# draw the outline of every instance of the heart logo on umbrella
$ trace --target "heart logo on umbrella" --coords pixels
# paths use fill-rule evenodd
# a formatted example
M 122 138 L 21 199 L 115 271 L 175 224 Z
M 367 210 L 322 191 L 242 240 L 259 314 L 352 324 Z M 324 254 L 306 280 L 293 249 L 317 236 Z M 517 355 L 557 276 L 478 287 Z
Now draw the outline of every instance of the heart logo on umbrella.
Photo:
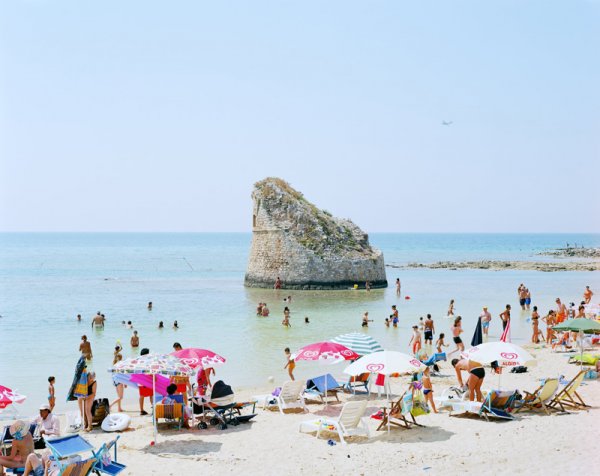
M 182 359 L 179 359 L 187 365 L 192 367 L 196 366 L 199 362 L 200 361 L 196 358 L 186 358 Z
M 514 360 L 518 358 L 518 354 L 514 353 L 504 353 L 504 352 L 500 354 L 502 358 L 504 358 L 510 360 Z
M 303 354 L 306 358 L 310 358 L 318 356 L 318 352 L 316 351 L 305 351 Z
M 366 366 L 366 368 L 367 370 L 374 373 L 378 373 L 380 371 L 384 369 L 385 365 L 383 364 L 370 364 Z
M 410 362 L 413 366 L 418 367 L 419 367 L 423 364 L 418 360 L 416 359 L 412 359 Z

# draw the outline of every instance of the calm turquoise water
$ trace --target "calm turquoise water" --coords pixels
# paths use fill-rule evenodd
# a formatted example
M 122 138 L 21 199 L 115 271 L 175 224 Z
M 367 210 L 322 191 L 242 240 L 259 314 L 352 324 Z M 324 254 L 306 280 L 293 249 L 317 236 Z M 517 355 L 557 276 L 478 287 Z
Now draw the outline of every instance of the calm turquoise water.
M 333 337 L 344 332 L 360 331 L 361 314 L 367 309 L 374 321 L 367 331 L 387 348 L 408 351 L 409 329 L 425 312 L 433 314 L 438 332 L 448 333 L 450 322 L 444 318 L 449 300 L 455 298 L 457 312 L 464 317 L 467 342 L 482 305 L 488 305 L 493 314 L 491 336 L 499 336 L 501 327 L 497 316 L 506 303 L 513 303 L 513 342 L 529 337 L 528 315 L 519 313 L 515 288 L 523 281 L 532 291 L 533 303 L 547 311 L 558 295 L 565 301 L 579 301 L 586 284 L 600 295 L 600 273 L 582 272 L 547 273 L 523 271 L 388 269 L 388 290 L 360 291 L 310 292 L 245 289 L 243 282 L 251 234 L 233 234 L 0 234 L 0 384 L 14 388 L 30 396 L 21 413 L 29 413 L 45 399 L 47 375 L 56 375 L 59 410 L 70 408 L 63 401 L 77 360 L 80 337 L 85 333 L 90 338 L 94 353 L 93 367 L 99 374 L 99 396 L 115 397 L 106 369 L 111 365 L 113 347 L 118 340 L 124 344 L 124 356 L 134 355 L 128 344 L 131 333 L 120 322 L 131 320 L 140 335 L 141 345 L 157 352 L 169 352 L 175 340 L 187 346 L 210 348 L 228 358 L 228 364 L 217 371 L 219 376 L 236 387 L 264 383 L 269 375 L 280 381 L 285 379 L 283 349 Z M 442 260 L 494 259 L 550 259 L 534 256 L 538 250 L 563 246 L 567 242 L 600 247 L 600 235 L 430 234 L 371 234 L 371 243 L 383 250 L 386 263 L 427 262 Z M 383 324 L 392 304 L 398 304 L 402 325 L 397 329 L 386 329 Z M 292 329 L 280 325 L 286 295 L 292 294 Z M 104 331 L 92 331 L 89 322 L 98 309 L 109 319 Z M 257 302 L 266 300 L 271 310 L 270 318 L 256 318 L 255 310 Z M 303 362 L 296 368 L 299 376 L 308 376 L 321 370 Z M 397 276 L 402 280 L 402 299 L 397 299 L 393 284 Z M 154 301 L 154 311 L 146 311 L 147 301 Z M 83 314 L 83 323 L 76 322 L 76 314 Z M 160 320 L 165 322 L 166 329 L 157 329 Z M 303 316 L 309 316 L 311 323 L 305 326 Z M 170 328 L 177 319 L 180 330 Z

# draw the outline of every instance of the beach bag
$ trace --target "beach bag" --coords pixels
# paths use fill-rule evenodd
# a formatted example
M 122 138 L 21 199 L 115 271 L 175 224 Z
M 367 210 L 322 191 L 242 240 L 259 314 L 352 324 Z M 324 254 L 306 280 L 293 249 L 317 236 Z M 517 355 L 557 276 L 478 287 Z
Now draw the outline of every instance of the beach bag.
M 102 399 L 97 399 L 93 402 L 91 411 L 92 413 L 92 425 L 100 425 L 105 418 L 110 414 L 110 409 L 109 400 L 106 398 L 100 398 Z
M 523 373 L 527 372 L 527 367 L 523 366 L 518 366 L 511 369 L 511 373 Z
M 402 410 L 402 414 L 405 415 L 410 414 L 412 410 L 413 406 L 413 401 L 412 394 L 408 392 L 407 391 L 402 398 L 402 405 L 401 403 Z
M 69 412 L 66 414 L 67 420 L 67 426 L 66 433 L 76 433 L 82 429 L 82 421 L 79 412 Z
M 418 390 L 418 391 L 413 392 L 412 399 L 412 408 L 410 412 L 412 416 L 417 417 L 415 416 L 425 415 L 429 413 L 430 411 L 422 391 Z

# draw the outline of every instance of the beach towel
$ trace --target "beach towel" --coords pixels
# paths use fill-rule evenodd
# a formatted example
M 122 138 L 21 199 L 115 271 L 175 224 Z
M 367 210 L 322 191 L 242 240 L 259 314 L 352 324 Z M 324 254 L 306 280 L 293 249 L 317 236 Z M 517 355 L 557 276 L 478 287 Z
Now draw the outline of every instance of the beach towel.
M 85 370 L 81 375 L 73 393 L 74 397 L 79 398 L 84 398 L 88 396 L 88 374 Z
M 86 367 L 86 362 L 85 357 L 81 356 L 78 361 L 76 365 L 74 377 L 71 385 L 69 390 L 67 394 L 67 402 L 77 400 L 78 397 L 75 394 L 76 388 L 80 381 Z M 87 396 L 87 374 L 85 383 L 86 387 L 84 396 Z

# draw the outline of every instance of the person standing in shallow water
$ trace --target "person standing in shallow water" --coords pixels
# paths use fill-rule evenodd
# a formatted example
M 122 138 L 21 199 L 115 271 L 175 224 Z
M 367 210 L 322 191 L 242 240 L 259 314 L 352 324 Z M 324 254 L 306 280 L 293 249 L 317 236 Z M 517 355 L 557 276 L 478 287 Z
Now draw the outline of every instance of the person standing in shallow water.
M 401 294 L 401 283 L 399 278 L 397 278 L 396 281 L 396 295 L 399 297 Z
M 511 315 L 510 316 L 511 306 L 507 303 L 505 310 L 499 316 L 502 321 L 503 331 L 505 330 L 507 326 L 510 321 Z
M 152 311 L 153 305 L 153 303 L 152 302 L 148 302 L 148 303 L 147 307 L 148 311 Z
M 277 278 L 274 285 L 274 289 L 281 289 L 282 285 L 282 283 L 280 277 L 277 277 Z
M 93 356 L 90 342 L 88 342 L 86 334 L 81 337 L 81 342 L 79 347 L 80 353 L 84 356 L 86 360 L 92 360 Z

